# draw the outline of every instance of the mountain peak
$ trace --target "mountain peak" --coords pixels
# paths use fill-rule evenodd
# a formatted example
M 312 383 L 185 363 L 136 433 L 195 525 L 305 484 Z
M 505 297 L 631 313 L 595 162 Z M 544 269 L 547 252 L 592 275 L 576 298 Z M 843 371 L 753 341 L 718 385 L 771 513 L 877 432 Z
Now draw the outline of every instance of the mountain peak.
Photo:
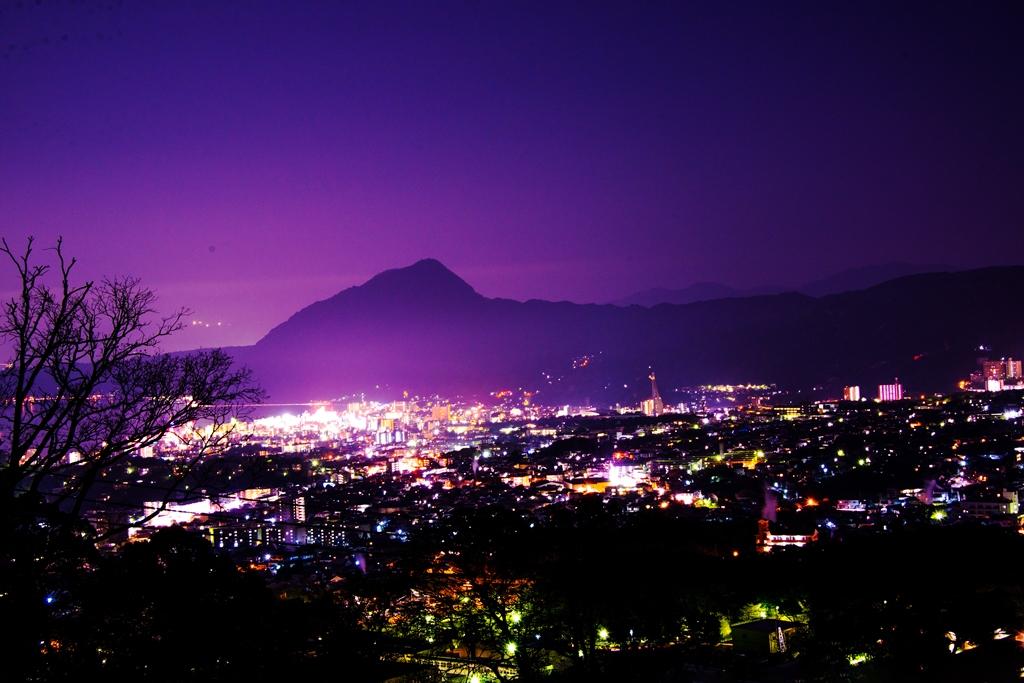
M 419 260 L 410 265 L 403 268 L 392 269 L 395 270 L 402 270 L 437 276 L 438 275 L 460 279 L 455 273 L 448 268 L 440 260 L 430 257 Z
M 410 316 L 428 312 L 432 315 L 455 304 L 462 305 L 486 300 L 467 283 L 436 259 L 426 258 L 407 266 L 383 271 L 360 285 L 347 288 L 328 298 L 307 306 L 271 330 L 259 343 L 272 345 L 285 342 L 289 339 L 309 335 L 320 336 L 324 327 L 337 324 L 341 321 L 366 319 L 381 311 Z
M 471 286 L 437 259 L 431 258 L 424 258 L 408 266 L 383 271 L 356 289 L 390 296 L 399 295 L 418 298 L 479 296 Z
M 435 258 L 424 258 L 412 264 L 399 268 L 393 268 L 377 273 L 361 287 L 406 285 L 418 287 L 440 287 L 448 289 L 457 289 L 469 292 L 474 292 L 467 282 L 449 268 Z

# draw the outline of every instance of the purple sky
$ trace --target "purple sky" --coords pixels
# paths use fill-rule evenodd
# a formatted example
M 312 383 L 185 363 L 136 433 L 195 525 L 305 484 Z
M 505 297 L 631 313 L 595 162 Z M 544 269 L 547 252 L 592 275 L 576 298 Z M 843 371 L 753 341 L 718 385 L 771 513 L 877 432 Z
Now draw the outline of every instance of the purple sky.
M 32 233 L 46 243 L 61 233 L 87 276 L 132 272 L 159 291 L 167 306 L 184 304 L 223 327 L 183 336 L 177 345 L 248 343 L 303 305 L 390 268 L 430 256 L 440 259 L 487 296 L 605 301 L 651 286 L 681 287 L 702 279 L 742 286 L 801 283 L 849 267 L 897 261 L 973 266 L 1024 262 L 1024 58 L 1021 51 L 1022 3 L 964 3 L 949 9 L 903 3 L 622 3 L 618 5 L 504 2 L 449 3 L 244 1 L 8 2 L 0 4 L 0 233 L 15 242 Z

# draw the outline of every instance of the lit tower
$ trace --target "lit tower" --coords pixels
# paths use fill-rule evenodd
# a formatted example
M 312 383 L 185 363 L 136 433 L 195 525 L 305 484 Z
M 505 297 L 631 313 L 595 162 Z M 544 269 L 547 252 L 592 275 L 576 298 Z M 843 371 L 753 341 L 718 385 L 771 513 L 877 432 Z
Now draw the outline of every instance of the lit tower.
M 643 402 L 642 406 L 644 414 L 648 416 L 657 416 L 663 414 L 664 410 L 663 401 L 661 397 L 657 386 L 655 373 L 651 370 L 649 377 L 651 384 L 651 397 Z

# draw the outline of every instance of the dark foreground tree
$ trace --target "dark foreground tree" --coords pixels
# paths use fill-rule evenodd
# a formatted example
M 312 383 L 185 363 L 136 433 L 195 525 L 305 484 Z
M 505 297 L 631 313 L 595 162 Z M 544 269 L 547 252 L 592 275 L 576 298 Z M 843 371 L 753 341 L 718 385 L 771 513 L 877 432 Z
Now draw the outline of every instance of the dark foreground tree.
M 64 595 L 96 565 L 94 530 L 83 520 L 85 510 L 96 502 L 89 495 L 101 477 L 125 459 L 170 437 L 179 445 L 171 479 L 160 493 L 166 506 L 179 484 L 195 467 L 226 445 L 231 421 L 239 405 L 259 401 L 262 392 L 253 384 L 248 370 L 234 367 L 231 358 L 220 351 L 170 355 L 161 353 L 161 342 L 182 328 L 187 311 L 159 317 L 154 293 L 132 278 L 73 283 L 74 259 L 65 258 L 60 241 L 52 250 L 52 264 L 38 263 L 32 241 L 18 254 L 3 240 L 0 249 L 13 266 L 16 295 L 0 308 L 0 349 L 9 359 L 0 369 L 0 622 L 17 625 L 16 634 L 0 643 L 0 656 L 16 681 L 38 670 L 38 657 L 61 646 L 47 636 L 55 620 L 68 618 Z
M 186 310 L 158 317 L 155 294 L 133 278 L 107 279 L 100 282 L 72 283 L 75 260 L 65 258 L 60 240 L 52 251 L 57 268 L 37 263 L 31 239 L 23 252 L 16 254 L 4 240 L 0 252 L 8 257 L 18 277 L 16 296 L 4 304 L 0 318 L 0 344 L 10 359 L 0 372 L 0 506 L 26 494 L 53 493 L 47 498 L 75 516 L 82 510 L 98 477 L 117 462 L 172 435 L 180 442 L 182 458 L 175 466 L 177 482 L 184 478 L 193 466 L 226 444 L 227 426 L 238 405 L 256 402 L 261 396 L 247 369 L 234 367 L 231 358 L 220 350 L 174 355 L 160 353 L 160 343 L 183 327 Z

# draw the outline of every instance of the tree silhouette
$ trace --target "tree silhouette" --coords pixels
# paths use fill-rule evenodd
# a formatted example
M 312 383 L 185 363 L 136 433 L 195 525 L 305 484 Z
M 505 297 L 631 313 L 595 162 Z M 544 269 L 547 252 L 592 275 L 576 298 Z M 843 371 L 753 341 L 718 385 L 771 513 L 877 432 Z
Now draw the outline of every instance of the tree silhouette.
M 156 296 L 133 278 L 109 279 L 97 282 L 72 283 L 75 260 L 66 258 L 60 240 L 51 251 L 55 264 L 37 263 L 33 240 L 18 254 L 3 239 L 0 252 L 8 257 L 19 279 L 15 296 L 0 307 L 0 347 L 9 359 L 0 369 L 0 613 L 6 622 L 21 624 L 17 635 L 0 644 L 0 655 L 17 678 L 75 649 L 56 634 L 55 627 L 79 609 L 70 596 L 97 565 L 95 532 L 83 518 L 93 485 L 121 461 L 173 434 L 181 446 L 162 500 L 166 506 L 178 485 L 199 463 L 225 446 L 236 405 L 257 402 L 263 394 L 252 382 L 248 370 L 235 368 L 230 357 L 220 351 L 173 355 L 161 354 L 160 342 L 182 328 L 187 310 L 161 317 L 156 314 Z
M 182 309 L 170 315 L 157 316 L 155 293 L 131 277 L 72 283 L 75 260 L 65 257 L 60 239 L 52 250 L 57 266 L 35 263 L 34 243 L 30 238 L 25 249 L 17 254 L 3 239 L 0 251 L 8 257 L 20 280 L 17 294 L 0 310 L 0 342 L 11 358 L 0 371 L 0 504 L 7 507 L 18 496 L 36 493 L 77 517 L 89 498 L 89 490 L 101 474 L 122 459 L 173 434 L 181 443 L 182 458 L 176 463 L 174 483 L 179 483 L 197 463 L 226 444 L 227 427 L 237 405 L 257 402 L 263 393 L 251 381 L 249 370 L 234 367 L 231 358 L 220 350 L 171 355 L 160 353 L 160 342 L 181 329 L 188 311 Z M 175 488 L 167 489 L 165 504 Z

